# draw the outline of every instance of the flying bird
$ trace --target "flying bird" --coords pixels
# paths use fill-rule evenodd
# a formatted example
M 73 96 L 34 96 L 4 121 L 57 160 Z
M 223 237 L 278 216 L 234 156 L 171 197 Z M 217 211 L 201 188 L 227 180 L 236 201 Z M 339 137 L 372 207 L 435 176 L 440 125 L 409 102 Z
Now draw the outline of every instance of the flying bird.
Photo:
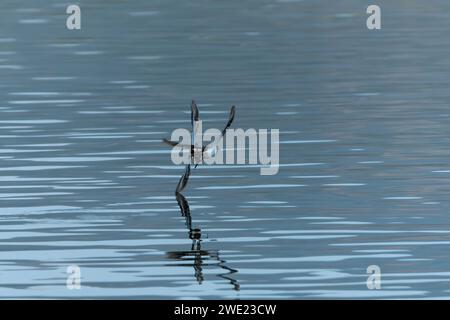
M 196 166 L 193 168 L 196 168 L 203 158 L 208 157 L 215 156 L 217 149 L 217 143 L 222 139 L 225 134 L 227 129 L 231 126 L 235 116 L 235 106 L 233 105 L 230 110 L 228 120 L 224 128 L 221 132 L 220 138 L 216 139 L 211 143 L 199 146 L 197 145 L 195 140 L 196 134 L 198 130 L 199 112 L 198 107 L 194 100 L 193 100 L 191 104 L 191 125 L 192 129 L 191 140 L 191 145 L 182 144 L 176 141 L 172 141 L 164 138 L 162 141 L 167 144 L 173 147 L 176 146 L 189 149 L 190 151 L 191 162 Z M 187 183 L 190 173 L 190 163 L 186 167 L 185 172 L 181 178 L 176 189 L 176 193 L 180 193 L 185 187 Z M 199 155 L 202 159 L 197 159 Z

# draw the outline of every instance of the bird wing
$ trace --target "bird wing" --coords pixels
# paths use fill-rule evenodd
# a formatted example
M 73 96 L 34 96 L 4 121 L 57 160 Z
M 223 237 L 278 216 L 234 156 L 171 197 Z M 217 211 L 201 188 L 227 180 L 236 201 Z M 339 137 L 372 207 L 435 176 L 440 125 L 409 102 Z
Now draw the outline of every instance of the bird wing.
M 228 121 L 225 127 L 222 131 L 222 136 L 225 135 L 226 131 L 231 125 L 234 119 L 235 115 L 235 106 L 233 105 L 230 110 L 229 117 Z
M 189 163 L 186 167 L 185 171 L 183 175 L 180 179 L 178 185 L 177 185 L 175 193 L 177 194 L 181 192 L 185 187 L 187 185 L 190 174 L 190 165 Z
M 218 142 L 222 139 L 226 132 L 226 131 L 231 125 L 234 119 L 235 115 L 235 106 L 233 105 L 230 110 L 228 121 L 226 125 L 222 131 L 221 134 L 220 138 L 219 138 L 213 142 L 212 142 L 207 145 L 203 147 L 203 151 L 206 151 L 218 144 Z
M 191 144 L 194 145 L 195 145 L 195 139 L 196 133 L 198 129 L 199 113 L 198 107 L 194 100 L 192 100 L 191 107 L 191 125 L 192 129 L 191 138 Z
M 163 138 L 165 139 L 162 139 L 163 142 L 169 145 L 174 147 L 175 146 L 181 147 L 184 148 L 189 148 L 190 150 L 191 146 L 191 145 L 186 144 L 182 144 L 179 142 L 170 140 Z
M 191 125 L 193 126 L 195 121 L 199 121 L 199 112 L 198 107 L 194 100 L 192 100 L 191 107 Z

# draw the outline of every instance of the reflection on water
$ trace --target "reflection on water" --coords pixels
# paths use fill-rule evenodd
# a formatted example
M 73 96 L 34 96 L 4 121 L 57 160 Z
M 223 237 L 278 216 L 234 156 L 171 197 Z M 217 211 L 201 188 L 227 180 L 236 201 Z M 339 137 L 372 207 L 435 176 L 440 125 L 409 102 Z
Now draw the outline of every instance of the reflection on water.
M 5 0 L 0 2 L 0 255 L 0 298 L 166 298 L 170 299 L 365 298 L 450 298 L 450 200 L 450 113 L 449 76 L 450 14 L 449 1 L 377 1 L 383 12 L 382 29 L 374 33 L 366 29 L 366 8 L 358 1 L 293 0 L 191 1 L 82 1 L 82 31 L 66 30 L 66 5 L 56 0 Z M 260 165 L 229 165 L 199 166 L 190 178 L 188 189 L 174 199 L 173 190 L 185 169 L 170 162 L 170 150 L 160 141 L 178 127 L 189 127 L 188 103 L 192 98 L 197 101 L 207 128 L 222 128 L 230 105 L 238 105 L 234 128 L 280 129 L 280 171 L 275 176 L 260 176 Z M 366 269 L 377 264 L 382 271 L 382 290 L 368 290 Z M 66 289 L 67 266 L 78 265 L 81 269 L 81 290 Z
M 188 231 L 189 238 L 192 242 L 191 249 L 188 251 L 177 251 L 167 252 L 168 258 L 183 261 L 186 266 L 192 265 L 195 272 L 195 277 L 198 283 L 201 285 L 204 279 L 203 270 L 203 265 L 205 260 L 210 260 L 217 261 L 217 265 L 227 273 L 216 275 L 229 281 L 235 291 L 239 291 L 240 287 L 238 281 L 231 276 L 238 271 L 227 266 L 226 261 L 220 258 L 218 250 L 202 250 L 201 245 L 202 242 L 201 237 L 201 229 L 192 227 L 192 218 L 188 202 L 184 196 L 180 193 L 176 191 L 176 198 L 179 206 L 181 214 L 185 219 L 186 227 Z

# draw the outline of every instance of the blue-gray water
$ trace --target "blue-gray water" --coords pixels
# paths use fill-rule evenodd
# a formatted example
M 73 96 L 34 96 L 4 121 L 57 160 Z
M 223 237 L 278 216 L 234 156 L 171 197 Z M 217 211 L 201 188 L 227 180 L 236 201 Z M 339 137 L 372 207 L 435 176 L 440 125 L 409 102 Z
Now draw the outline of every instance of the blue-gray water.
M 79 1 L 82 11 L 82 31 L 66 30 L 66 3 L 54 0 L 3 0 L 0 5 L 0 298 L 9 298 L 331 298 L 450 298 L 450 74 L 450 5 L 448 1 L 376 1 L 382 10 L 382 30 L 370 31 L 366 28 L 366 1 L 230 0 Z M 274 176 L 260 176 L 259 168 L 222 166 L 196 168 L 183 195 L 189 203 L 193 227 L 201 229 L 201 242 L 193 245 L 173 192 L 184 167 L 172 165 L 168 148 L 159 141 L 177 127 L 189 127 L 190 99 L 197 99 L 205 127 L 222 127 L 231 103 L 238 107 L 234 128 L 280 128 L 280 172 Z M 381 290 L 368 290 L 366 283 L 368 265 L 379 265 L 382 273 Z M 66 289 L 67 266 L 78 265 L 81 269 L 81 290 Z

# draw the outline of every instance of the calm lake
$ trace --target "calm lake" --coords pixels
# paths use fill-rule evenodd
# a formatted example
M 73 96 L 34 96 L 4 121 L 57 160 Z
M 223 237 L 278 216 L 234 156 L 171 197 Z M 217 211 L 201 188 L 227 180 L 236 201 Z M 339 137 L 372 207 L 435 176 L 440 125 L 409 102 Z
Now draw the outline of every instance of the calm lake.
M 66 29 L 68 2 L 52 0 L 2 0 L 0 10 L 0 298 L 255 299 L 388 298 L 450 298 L 450 8 L 450 1 L 376 1 L 382 11 L 382 30 L 367 30 L 367 3 L 355 0 L 331 1 L 293 0 L 192 0 L 80 1 L 82 30 Z M 280 165 L 278 174 L 262 176 L 259 166 L 234 165 L 200 166 L 193 170 L 182 199 L 173 194 L 185 167 L 172 164 L 169 147 L 160 142 L 176 128 L 190 128 L 190 100 L 197 100 L 204 128 L 223 128 L 231 104 L 237 105 L 233 128 L 280 129 Z M 368 266 L 378 266 L 381 271 L 381 290 L 368 290 Z M 70 266 L 79 268 L 80 283 L 66 272 Z M 81 289 L 69 289 L 72 283 L 79 283 Z

